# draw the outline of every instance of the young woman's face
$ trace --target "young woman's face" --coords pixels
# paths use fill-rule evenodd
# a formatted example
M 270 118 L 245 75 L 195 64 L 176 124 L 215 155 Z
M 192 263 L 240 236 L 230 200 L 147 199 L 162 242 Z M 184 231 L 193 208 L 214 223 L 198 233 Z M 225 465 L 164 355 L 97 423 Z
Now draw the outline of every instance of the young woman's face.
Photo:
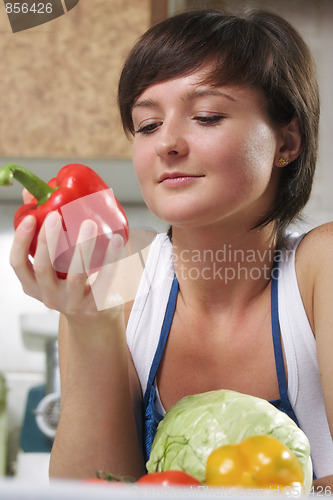
M 168 80 L 149 86 L 136 100 L 133 110 L 135 133 L 133 147 L 133 162 L 144 199 L 153 213 L 173 226 L 184 227 L 224 223 L 241 224 L 251 227 L 271 208 L 278 181 L 279 169 L 273 165 L 282 143 L 282 138 L 267 116 L 264 96 L 260 90 L 233 85 L 214 87 L 202 83 L 207 67 L 188 76 Z

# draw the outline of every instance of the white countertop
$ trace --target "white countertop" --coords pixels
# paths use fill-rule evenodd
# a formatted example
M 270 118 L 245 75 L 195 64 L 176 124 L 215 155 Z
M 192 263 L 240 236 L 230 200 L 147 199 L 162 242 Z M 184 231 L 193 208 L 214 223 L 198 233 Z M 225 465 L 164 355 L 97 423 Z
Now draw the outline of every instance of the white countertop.
M 192 489 L 188 488 L 174 488 L 162 487 L 158 488 L 154 486 L 150 488 L 143 487 L 122 485 L 84 483 L 77 481 L 54 481 L 48 484 L 40 484 L 30 481 L 25 481 L 9 479 L 0 479 L 0 500 L 7 500 L 105 500 L 131 500 L 140 499 L 149 500 L 150 498 L 158 500 L 182 499 L 189 500 L 194 498 L 205 499 L 214 499 L 218 498 L 239 500 L 250 499 L 266 499 L 280 497 L 290 498 L 291 495 L 279 494 L 274 490 L 265 494 L 261 491 L 239 490 L 233 491 L 229 489 L 217 489 L 202 487 Z

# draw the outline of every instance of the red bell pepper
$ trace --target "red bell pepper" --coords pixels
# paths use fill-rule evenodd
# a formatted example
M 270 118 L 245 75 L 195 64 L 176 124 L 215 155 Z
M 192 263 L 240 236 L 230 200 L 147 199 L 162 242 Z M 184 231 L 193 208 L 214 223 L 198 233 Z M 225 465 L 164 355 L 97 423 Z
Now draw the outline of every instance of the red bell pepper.
M 123 237 L 125 244 L 128 240 L 129 230 L 127 218 L 121 206 L 112 191 L 96 172 L 87 166 L 79 164 L 70 164 L 63 167 L 59 172 L 56 178 L 51 179 L 47 184 L 26 168 L 16 164 L 9 163 L 0 168 L 0 185 L 11 185 L 15 177 L 34 197 L 30 203 L 25 204 L 18 209 L 14 217 L 15 230 L 25 216 L 32 215 L 37 219 L 36 231 L 29 250 L 31 257 L 35 255 L 38 234 L 44 220 L 49 212 L 57 210 L 62 217 L 62 223 L 65 236 L 55 258 L 53 265 L 60 278 L 66 278 L 68 266 L 74 251 L 80 225 L 86 219 L 93 219 L 98 225 L 98 234 L 90 268 L 98 268 L 102 262 L 111 234 L 118 233 Z

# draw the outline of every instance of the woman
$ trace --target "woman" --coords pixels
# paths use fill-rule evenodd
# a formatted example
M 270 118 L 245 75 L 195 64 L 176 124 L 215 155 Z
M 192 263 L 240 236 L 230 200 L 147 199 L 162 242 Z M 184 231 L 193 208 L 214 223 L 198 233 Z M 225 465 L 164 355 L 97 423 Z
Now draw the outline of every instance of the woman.
M 318 90 L 311 54 L 299 34 L 281 17 L 260 11 L 237 16 L 216 11 L 200 11 L 181 14 L 158 24 L 143 35 L 127 58 L 119 83 L 119 104 L 125 132 L 133 135 L 133 163 L 146 204 L 156 215 L 170 224 L 169 235 L 158 235 L 151 247 L 136 301 L 98 311 L 84 276 L 70 274 L 64 283 L 57 280 L 48 255 L 46 235 L 56 238 L 61 226 L 57 213 L 49 216 L 41 233 L 33 268 L 26 257 L 34 229 L 34 219 L 24 221 L 15 233 L 11 262 L 27 293 L 62 312 L 59 340 L 62 386 L 62 413 L 51 457 L 51 477 L 85 477 L 100 468 L 135 477 L 143 474 L 158 421 L 182 396 L 217 389 L 230 389 L 267 399 L 298 422 L 310 439 L 317 485 L 333 485 L 333 400 L 329 354 L 333 346 L 330 326 L 333 321 L 329 298 L 333 293 L 330 248 L 333 243 L 332 224 L 320 227 L 299 238 L 286 234 L 287 225 L 298 217 L 310 195 L 317 154 L 319 110 Z M 97 228 L 92 220 L 83 222 L 81 235 L 95 237 Z M 115 237 L 110 242 L 110 253 L 116 253 L 121 241 Z M 103 268 L 97 279 L 103 281 Z

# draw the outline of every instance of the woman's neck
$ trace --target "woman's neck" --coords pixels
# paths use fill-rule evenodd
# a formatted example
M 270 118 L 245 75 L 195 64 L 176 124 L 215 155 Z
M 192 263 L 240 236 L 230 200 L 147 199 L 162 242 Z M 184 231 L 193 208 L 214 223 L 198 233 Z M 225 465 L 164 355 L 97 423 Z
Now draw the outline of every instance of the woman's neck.
M 276 239 L 271 227 L 266 227 L 259 231 L 253 230 L 238 232 L 232 230 L 220 232 L 212 231 L 208 228 L 193 229 L 173 228 L 172 236 L 174 264 L 175 270 L 179 284 L 179 288 L 182 299 L 193 307 L 200 307 L 201 309 L 214 310 L 215 306 L 222 303 L 229 308 L 242 308 L 260 296 L 270 283 L 276 245 Z

